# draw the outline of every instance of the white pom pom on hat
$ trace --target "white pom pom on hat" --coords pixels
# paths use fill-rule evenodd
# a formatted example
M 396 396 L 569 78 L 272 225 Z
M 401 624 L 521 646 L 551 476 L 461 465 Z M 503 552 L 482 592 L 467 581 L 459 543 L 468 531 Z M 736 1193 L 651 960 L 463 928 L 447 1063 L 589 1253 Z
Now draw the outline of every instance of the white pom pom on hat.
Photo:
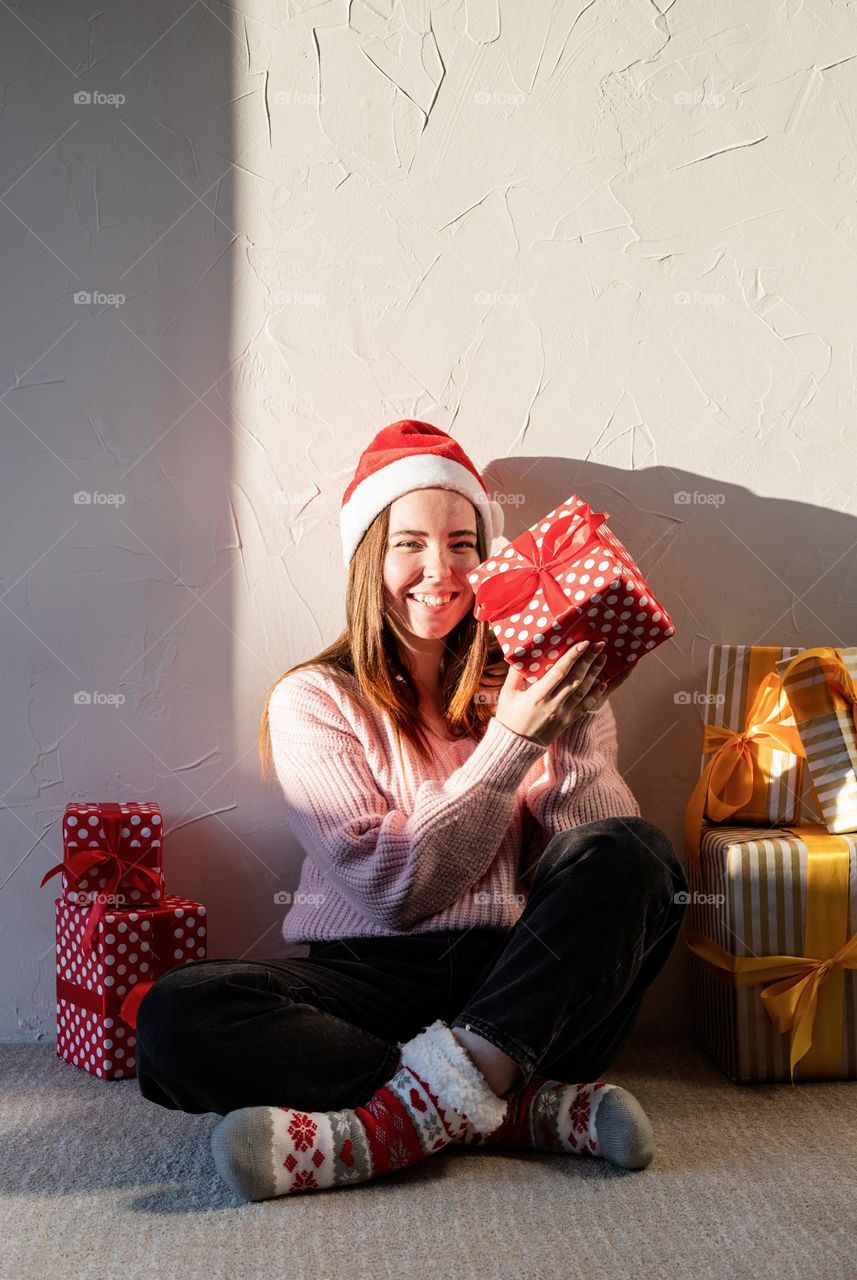
M 340 514 L 340 525 L 344 562 L 347 568 L 362 538 L 377 515 L 395 499 L 417 488 L 445 488 L 458 492 L 472 502 L 482 523 L 487 549 L 490 554 L 492 542 L 503 534 L 504 508 L 490 497 L 479 472 L 460 445 L 448 434 L 430 424 L 417 420 L 405 419 L 389 425 L 379 431 L 361 455 L 355 474 L 343 495 Z

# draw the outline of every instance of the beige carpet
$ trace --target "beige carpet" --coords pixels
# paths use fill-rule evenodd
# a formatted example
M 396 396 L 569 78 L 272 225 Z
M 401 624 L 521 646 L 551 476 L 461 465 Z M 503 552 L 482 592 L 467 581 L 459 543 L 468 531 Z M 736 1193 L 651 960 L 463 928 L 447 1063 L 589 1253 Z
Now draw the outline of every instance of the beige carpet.
M 102 1082 L 57 1059 L 53 1045 L 0 1045 L 0 1160 L 3 1212 L 0 1260 L 2 1280 L 63 1277 L 135 1280 L 231 1277 L 285 1280 L 381 1280 L 428 1276 L 490 1280 L 623 1277 L 812 1280 L 853 1280 L 857 1273 L 854 1178 L 857 1149 L 857 1082 L 735 1086 L 688 1039 L 633 1037 L 606 1076 L 636 1093 L 653 1119 L 659 1151 L 649 1169 L 637 1174 L 591 1158 L 446 1149 L 425 1163 L 373 1183 L 248 1205 L 239 1202 L 219 1179 L 209 1156 L 208 1136 L 218 1117 L 169 1112 L 141 1099 L 135 1081 Z

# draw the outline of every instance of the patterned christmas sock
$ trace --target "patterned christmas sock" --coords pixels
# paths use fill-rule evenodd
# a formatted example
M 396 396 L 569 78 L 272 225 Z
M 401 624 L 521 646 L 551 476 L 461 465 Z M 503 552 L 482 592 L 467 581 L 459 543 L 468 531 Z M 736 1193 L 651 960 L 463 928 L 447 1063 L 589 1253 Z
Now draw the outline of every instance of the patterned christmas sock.
M 642 1169 L 648 1166 L 655 1153 L 652 1127 L 649 1118 L 635 1097 L 624 1088 L 604 1082 L 567 1084 L 536 1074 L 525 1087 L 514 1086 L 501 1096 L 510 1103 L 505 1120 L 489 1134 L 478 1134 L 470 1125 L 456 1141 L 464 1145 L 525 1149 L 558 1153 L 588 1154 L 606 1159 L 613 1164 L 632 1169 Z
M 446 1025 L 439 1019 L 400 1047 L 402 1066 L 363 1106 L 331 1112 L 304 1112 L 284 1106 L 254 1106 L 229 1112 L 214 1128 L 211 1140 L 214 1162 L 222 1178 L 240 1197 L 256 1201 L 293 1193 L 360 1183 L 419 1162 L 470 1130 L 486 1134 L 501 1123 L 508 1104 L 493 1093 L 481 1073 Z

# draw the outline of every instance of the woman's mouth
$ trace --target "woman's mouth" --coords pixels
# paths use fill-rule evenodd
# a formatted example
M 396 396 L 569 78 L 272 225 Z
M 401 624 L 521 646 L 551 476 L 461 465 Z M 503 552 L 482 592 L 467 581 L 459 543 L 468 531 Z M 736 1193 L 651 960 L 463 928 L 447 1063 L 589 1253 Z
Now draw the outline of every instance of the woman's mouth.
M 450 606 L 457 598 L 459 593 L 446 593 L 442 595 L 433 595 L 429 593 L 408 593 L 407 599 L 424 608 L 435 611 L 440 611 Z

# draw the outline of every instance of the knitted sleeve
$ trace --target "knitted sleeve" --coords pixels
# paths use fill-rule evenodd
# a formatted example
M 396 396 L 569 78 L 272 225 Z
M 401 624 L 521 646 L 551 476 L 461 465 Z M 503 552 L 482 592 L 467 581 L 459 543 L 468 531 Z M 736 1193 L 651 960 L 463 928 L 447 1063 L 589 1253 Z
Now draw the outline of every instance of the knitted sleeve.
M 543 771 L 526 789 L 526 806 L 550 838 L 561 831 L 605 817 L 640 816 L 640 809 L 635 797 L 618 770 L 618 749 L 615 716 L 607 700 L 594 715 L 581 717 L 555 739 L 545 754 Z
M 446 777 L 423 781 L 417 788 L 412 814 L 392 807 L 375 782 L 363 746 L 333 696 L 295 672 L 276 686 L 269 702 L 272 754 L 293 832 L 308 856 L 317 862 L 342 897 L 384 928 L 401 931 L 447 907 L 488 871 L 516 810 L 516 789 L 545 748 L 492 719 L 468 760 Z

